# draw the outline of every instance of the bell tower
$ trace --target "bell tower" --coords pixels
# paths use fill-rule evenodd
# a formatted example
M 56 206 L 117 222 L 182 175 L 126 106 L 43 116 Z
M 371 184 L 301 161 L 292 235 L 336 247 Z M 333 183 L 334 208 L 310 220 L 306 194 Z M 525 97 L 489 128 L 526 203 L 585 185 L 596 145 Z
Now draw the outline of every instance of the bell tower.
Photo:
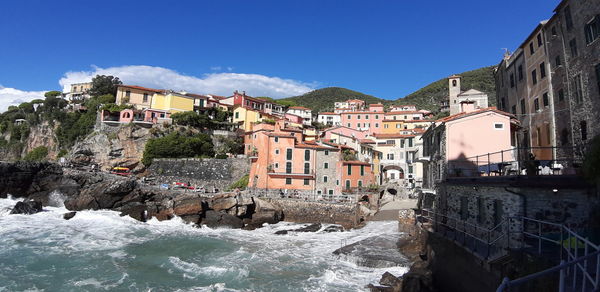
M 456 114 L 460 112 L 460 108 L 461 106 L 459 101 L 458 100 L 458 96 L 461 92 L 461 87 L 460 83 L 461 79 L 461 76 L 457 75 L 453 75 L 448 78 L 449 86 L 449 101 L 450 115 L 452 115 Z

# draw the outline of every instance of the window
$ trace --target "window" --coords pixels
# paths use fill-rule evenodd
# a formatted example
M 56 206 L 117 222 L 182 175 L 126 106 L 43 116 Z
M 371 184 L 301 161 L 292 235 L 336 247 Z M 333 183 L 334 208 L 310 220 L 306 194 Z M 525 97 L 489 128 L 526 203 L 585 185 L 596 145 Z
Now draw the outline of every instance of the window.
M 126 97 L 130 97 L 131 95 L 131 91 L 126 91 L 126 95 L 125 93 Z
M 413 171 L 413 165 L 409 165 L 408 168 L 408 173 L 411 173 L 412 175 Z
M 350 189 L 351 187 L 351 185 L 350 180 L 346 180 L 345 183 L 345 187 L 346 189 Z
M 560 55 L 557 55 L 555 58 L 555 67 L 560 67 L 562 64 L 561 60 Z
M 286 185 L 291 185 L 292 183 L 292 178 L 286 178 Z
M 504 123 L 494 123 L 494 129 L 499 130 L 503 130 L 504 128 Z
M 530 50 L 530 54 L 533 55 L 535 51 L 534 50 L 534 46 L 532 41 L 529 45 Z
M 534 107 L 535 111 L 538 111 L 539 109 L 539 100 L 540 99 L 536 98 L 534 100 Z
M 362 187 L 363 185 L 361 180 L 358 180 L 358 187 Z
M 548 94 L 547 92 L 543 94 L 543 106 L 546 107 L 549 105 L 549 101 Z
M 329 191 L 328 189 L 328 194 L 331 195 L 335 194 L 334 193 L 334 192 L 331 188 Z
M 235 112 L 235 118 L 238 119 L 239 117 L 239 112 Z
M 336 185 L 340 186 L 338 185 L 340 184 L 339 180 L 336 180 Z
M 540 79 L 542 79 L 546 77 L 545 65 L 543 61 L 539 66 L 540 68 Z
M 326 183 L 328 182 L 328 177 L 327 176 L 323 176 L 323 182 Z
M 572 15 L 571 17 L 570 8 L 568 5 L 564 10 L 563 12 L 565 16 L 565 21 L 567 30 L 571 30 L 573 26 Z
M 519 65 L 518 68 L 518 79 L 520 82 L 523 78 L 523 69 L 522 65 Z
M 347 118 L 350 119 L 351 119 L 351 115 L 347 115 Z
M 384 128 L 387 129 L 389 125 L 388 124 L 384 124 Z
M 600 63 L 595 65 L 595 69 L 596 81 L 598 92 L 600 92 Z
M 497 226 L 503 219 L 503 202 L 500 200 L 494 200 L 494 226 Z
M 277 150 L 276 148 L 275 153 L 277 156 L 280 152 L 280 150 L 278 149 Z
M 327 155 L 325 156 L 329 155 L 329 150 L 325 150 L 324 153 L 324 155 Z
M 533 85 L 537 84 L 537 75 L 536 70 L 533 70 L 531 73 L 532 79 L 532 83 Z
M 520 106 L 521 110 L 521 114 L 525 114 L 526 113 L 526 109 L 525 100 L 523 99 L 521 99 Z
M 365 167 L 366 166 L 362 165 L 360 167 L 360 175 L 363 176 L 364 176 L 365 171 Z
M 569 44 L 571 57 L 577 57 L 578 55 L 577 45 L 576 40 L 574 37 L 572 40 L 570 40 Z
M 367 119 L 368 121 L 369 117 L 368 115 L 367 115 L 365 115 L 365 119 Z
M 290 162 L 286 162 L 286 173 L 292 173 L 292 163 Z
M 586 41 L 586 45 L 591 43 L 600 36 L 600 16 L 596 16 L 591 22 L 585 25 L 584 29 Z
M 275 137 L 274 140 L 275 143 L 278 143 L 279 139 L 279 137 Z
M 564 92 L 562 88 L 558 90 L 558 99 L 559 101 L 563 101 L 564 99 Z
M 541 34 L 538 34 L 537 37 L 537 43 L 538 47 L 541 47 L 543 45 L 542 38 Z
M 311 160 L 310 159 L 310 150 L 305 150 L 304 156 L 304 160 L 307 161 Z
M 310 163 L 304 163 L 304 174 L 309 174 L 310 172 Z
M 394 160 L 394 154 L 392 153 L 388 153 L 387 155 L 387 159 L 390 160 Z
M 452 86 L 455 87 L 457 86 L 457 81 L 456 80 L 452 80 Z
M 461 219 L 463 220 L 467 220 L 468 216 L 468 199 L 466 196 L 462 196 L 460 202 L 460 211 Z
M 581 139 L 583 140 L 587 140 L 587 122 L 585 121 L 581 121 L 580 124 Z
M 148 102 L 148 95 L 149 94 L 145 93 L 143 95 L 143 102 L 146 103 Z
M 292 160 L 293 156 L 293 150 L 291 149 L 286 149 L 286 159 L 288 160 Z
M 516 115 L 516 105 L 513 105 L 511 109 L 511 113 L 515 115 Z
M 379 116 L 377 115 L 375 115 L 375 119 L 379 119 Z
M 413 138 L 408 138 L 408 147 L 413 147 Z
M 515 84 L 514 76 L 511 72 L 510 77 L 510 84 L 511 88 L 513 88 Z
M 557 33 L 556 28 L 554 25 L 551 29 L 552 36 L 557 36 Z
M 396 128 L 400 128 L 401 126 L 401 124 L 396 124 Z
M 304 179 L 303 185 L 304 184 L 305 185 L 309 185 L 310 181 L 309 183 L 309 179 Z
M 347 165 L 347 174 L 350 175 L 352 174 L 352 165 Z
M 379 128 L 379 124 L 377 123 L 375 123 L 375 127 L 378 128 Z
M 349 123 L 347 123 L 347 127 L 350 128 L 351 128 L 351 124 Z
M 577 103 L 579 103 L 583 101 L 583 95 L 581 83 L 581 75 L 579 75 L 575 77 L 572 85 L 573 91 L 573 97 Z
M 274 164 L 274 169 L 278 169 L 279 168 L 279 164 L 277 163 Z

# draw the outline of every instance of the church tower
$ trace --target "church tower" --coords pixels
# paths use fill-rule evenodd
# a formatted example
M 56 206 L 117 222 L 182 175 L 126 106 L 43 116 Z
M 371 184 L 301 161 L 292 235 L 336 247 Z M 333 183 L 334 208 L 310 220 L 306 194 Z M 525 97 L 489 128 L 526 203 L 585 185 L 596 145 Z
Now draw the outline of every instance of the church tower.
M 448 78 L 449 84 L 449 101 L 450 115 L 452 115 L 456 114 L 460 112 L 460 108 L 461 106 L 459 101 L 458 100 L 458 96 L 461 92 L 461 87 L 460 83 L 461 79 L 461 76 L 457 75 L 453 75 Z

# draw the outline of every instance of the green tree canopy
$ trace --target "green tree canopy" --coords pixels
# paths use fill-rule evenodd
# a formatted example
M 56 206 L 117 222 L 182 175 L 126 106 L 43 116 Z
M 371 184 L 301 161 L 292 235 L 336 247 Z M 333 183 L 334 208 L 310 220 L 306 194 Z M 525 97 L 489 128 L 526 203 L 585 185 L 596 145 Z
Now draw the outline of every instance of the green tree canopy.
M 92 80 L 92 86 L 90 90 L 90 96 L 99 96 L 109 94 L 116 97 L 117 89 L 118 85 L 122 84 L 118 77 L 107 75 L 96 75 Z
M 44 146 L 40 146 L 33 149 L 28 153 L 25 155 L 24 160 L 27 161 L 39 161 L 44 160 L 47 158 L 48 152 L 48 148 Z
M 63 93 L 59 91 L 49 91 L 44 94 L 44 95 L 46 98 L 51 97 L 55 98 L 61 95 Z
M 175 158 L 198 157 L 206 156 L 213 157 L 214 155 L 214 147 L 210 136 L 206 134 L 187 135 L 183 135 L 178 132 L 174 132 L 162 137 L 150 139 L 146 144 L 143 155 L 142 162 L 144 165 L 149 166 L 154 158 Z
M 200 115 L 195 112 L 191 111 L 181 112 L 172 114 L 171 117 L 174 123 L 178 125 L 187 126 L 198 128 L 210 128 L 212 124 L 210 118 L 206 115 Z

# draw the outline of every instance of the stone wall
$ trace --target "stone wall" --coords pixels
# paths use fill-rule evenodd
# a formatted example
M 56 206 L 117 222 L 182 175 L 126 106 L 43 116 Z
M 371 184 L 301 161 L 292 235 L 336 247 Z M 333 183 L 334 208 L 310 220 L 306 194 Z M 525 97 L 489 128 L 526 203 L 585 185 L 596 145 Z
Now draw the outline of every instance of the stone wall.
M 359 220 L 358 206 L 355 204 L 336 204 L 330 203 L 308 202 L 280 199 L 267 198 L 266 200 L 283 211 L 284 221 L 302 223 L 323 223 L 338 224 L 344 226 L 344 228 L 351 228 L 355 227 L 360 223 Z
M 487 178 L 475 179 L 456 179 L 448 180 L 438 188 L 438 196 L 435 204 L 437 209 L 449 217 L 463 219 L 470 223 L 490 230 L 506 217 L 522 216 L 562 224 L 567 224 L 575 230 L 589 228 L 594 222 L 595 214 L 600 208 L 600 201 L 596 195 L 594 189 L 577 177 L 545 177 L 521 177 L 505 179 L 500 178 L 496 179 Z M 511 230 L 520 230 L 520 221 L 511 221 Z
M 152 164 L 148 169 L 150 176 L 155 177 L 157 183 L 168 183 L 179 182 L 190 183 L 196 186 L 202 186 L 210 190 L 216 188 L 223 190 L 250 172 L 250 162 L 248 158 L 209 159 L 191 158 L 184 158 L 182 159 L 154 159 Z

